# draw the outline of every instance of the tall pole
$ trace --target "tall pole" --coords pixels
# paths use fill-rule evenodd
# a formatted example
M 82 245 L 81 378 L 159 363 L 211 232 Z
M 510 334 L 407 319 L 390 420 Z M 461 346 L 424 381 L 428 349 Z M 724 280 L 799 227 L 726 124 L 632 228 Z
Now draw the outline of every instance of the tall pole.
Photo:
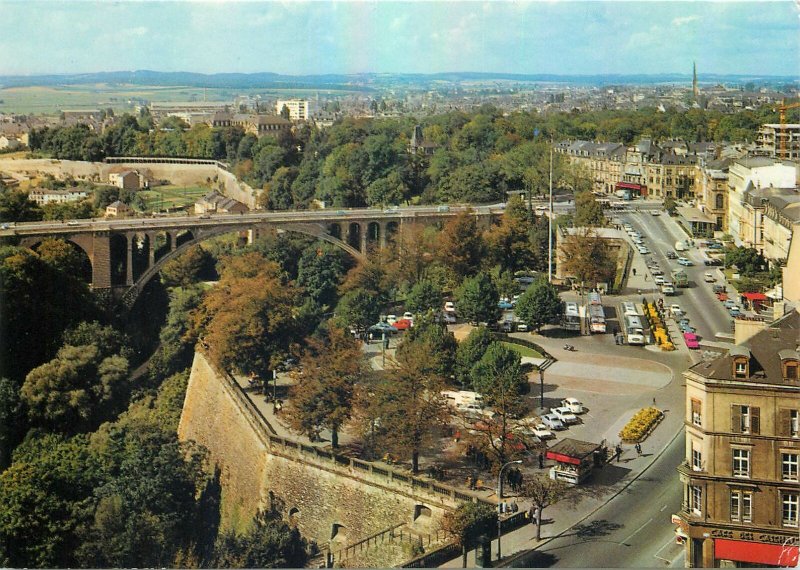
M 548 282 L 552 284 L 552 275 L 553 235 L 552 237 L 553 229 L 553 188 L 552 184 L 553 172 L 553 155 L 552 142 L 551 140 L 550 149 L 550 158 L 549 181 L 549 218 L 548 241 Z
M 500 518 L 502 502 L 502 475 L 505 468 L 513 464 L 521 464 L 523 460 L 516 460 L 505 463 L 501 468 L 498 475 L 498 486 L 497 490 L 498 500 L 497 536 L 498 544 L 497 557 L 499 561 L 502 558 L 501 547 L 501 520 Z

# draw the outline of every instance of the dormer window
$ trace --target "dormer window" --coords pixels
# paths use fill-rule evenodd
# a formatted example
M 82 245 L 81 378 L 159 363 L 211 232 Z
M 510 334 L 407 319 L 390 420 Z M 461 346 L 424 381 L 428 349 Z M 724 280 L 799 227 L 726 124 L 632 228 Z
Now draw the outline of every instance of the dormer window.
M 732 358 L 733 366 L 732 375 L 734 379 L 745 379 L 749 378 L 750 374 L 749 366 L 750 362 L 750 352 L 747 348 L 740 345 L 738 345 L 730 349 L 729 353 Z
M 734 360 L 734 378 L 747 378 L 749 374 L 748 373 L 748 363 L 747 359 L 741 358 Z
M 800 377 L 800 353 L 795 350 L 785 349 L 778 352 L 778 354 L 781 360 L 782 376 L 785 381 L 797 381 Z

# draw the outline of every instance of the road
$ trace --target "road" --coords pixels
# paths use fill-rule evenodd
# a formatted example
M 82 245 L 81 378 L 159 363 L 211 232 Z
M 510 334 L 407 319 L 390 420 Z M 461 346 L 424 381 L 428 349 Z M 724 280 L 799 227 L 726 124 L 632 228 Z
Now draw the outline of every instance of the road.
M 516 560 L 514 567 L 554 567 L 577 568 L 590 566 L 602 568 L 627 567 L 683 567 L 683 548 L 675 543 L 675 525 L 671 523 L 671 515 L 680 509 L 682 489 L 677 477 L 676 468 L 684 456 L 684 437 L 678 436 L 669 445 L 661 456 L 626 489 L 585 520 L 537 549 Z
M 687 239 L 687 234 L 678 226 L 677 222 L 665 214 L 654 216 L 647 213 L 626 213 L 615 216 L 624 222 L 629 223 L 643 235 L 645 244 L 653 253 L 648 256 L 642 256 L 636 252 L 635 256 L 655 259 L 659 264 L 666 277 L 674 270 L 682 269 L 688 274 L 690 287 L 677 289 L 675 297 L 664 297 L 665 303 L 678 303 L 690 320 L 691 325 L 697 329 L 697 333 L 704 339 L 716 340 L 716 333 L 730 334 L 732 329 L 732 319 L 713 293 L 711 284 L 704 282 L 704 273 L 712 273 L 717 279 L 717 283 L 724 283 L 724 275 L 718 267 L 706 267 L 703 263 L 706 254 L 694 246 L 682 254 L 694 262 L 695 266 L 685 267 L 678 265 L 677 261 L 666 258 L 665 253 L 674 249 L 675 242 Z M 651 275 L 649 281 L 654 282 Z

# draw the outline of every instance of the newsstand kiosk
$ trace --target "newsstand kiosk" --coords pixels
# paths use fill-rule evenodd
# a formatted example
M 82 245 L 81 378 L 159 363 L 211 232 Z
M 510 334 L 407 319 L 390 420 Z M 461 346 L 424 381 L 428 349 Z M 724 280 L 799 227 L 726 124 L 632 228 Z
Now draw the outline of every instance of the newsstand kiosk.
M 578 484 L 590 475 L 595 465 L 602 466 L 601 444 L 587 442 L 566 438 L 557 443 L 547 450 L 546 458 L 556 461 L 556 465 L 550 468 L 550 479 L 560 480 L 573 485 Z

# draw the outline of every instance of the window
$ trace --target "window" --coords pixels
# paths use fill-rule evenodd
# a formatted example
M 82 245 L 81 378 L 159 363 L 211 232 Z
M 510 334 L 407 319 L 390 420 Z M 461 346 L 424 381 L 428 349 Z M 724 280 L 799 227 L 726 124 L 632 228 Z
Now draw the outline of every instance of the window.
M 798 380 L 798 363 L 795 361 L 791 361 L 784 364 L 784 378 L 787 380 Z
M 752 522 L 752 493 L 748 491 L 736 490 L 732 490 L 730 497 L 730 520 L 737 522 Z
M 700 450 L 695 448 L 693 443 L 692 448 L 692 469 L 696 471 L 703 471 L 702 453 Z
M 715 209 L 722 209 L 724 206 L 724 198 L 722 194 L 717 194 L 715 198 Z
M 691 486 L 690 489 L 690 508 L 694 514 L 698 515 L 702 514 L 702 488 L 699 486 Z M 795 518 L 796 516 L 796 510 L 795 512 Z
M 800 411 L 793 409 L 779 409 L 778 416 L 778 435 L 788 437 L 796 438 L 800 437 Z
M 734 378 L 747 378 L 748 373 L 747 368 L 747 360 L 741 359 L 735 361 L 734 368 Z
M 782 461 L 781 460 L 782 467 L 782 479 L 785 481 L 798 481 L 798 453 L 781 453 Z
M 732 405 L 731 422 L 731 431 L 735 433 L 752 434 L 760 434 L 760 408 L 751 406 L 746 406 L 735 404 Z
M 698 426 L 702 426 L 701 405 L 701 401 L 696 399 L 691 399 L 690 403 L 691 405 L 691 418 L 692 424 Z
M 746 449 L 734 449 L 732 451 L 732 475 L 735 477 L 750 478 L 750 473 L 749 469 L 750 465 L 750 451 Z
M 798 504 L 800 497 L 797 492 L 784 492 L 782 495 L 782 522 L 783 526 L 797 528 L 798 526 Z

